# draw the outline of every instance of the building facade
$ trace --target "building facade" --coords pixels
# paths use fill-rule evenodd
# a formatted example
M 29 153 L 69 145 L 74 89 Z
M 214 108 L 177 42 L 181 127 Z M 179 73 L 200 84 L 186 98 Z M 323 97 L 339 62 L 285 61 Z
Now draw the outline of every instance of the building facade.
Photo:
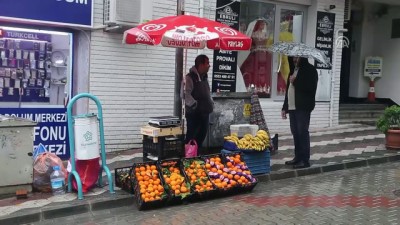
M 98 97 L 102 102 L 107 152 L 141 147 L 142 137 L 140 133 L 140 127 L 146 124 L 150 117 L 157 116 L 172 115 L 174 106 L 175 60 L 175 49 L 154 46 L 130 45 L 122 45 L 122 33 L 106 31 L 104 23 L 104 0 L 80 1 L 60 1 L 67 6 L 72 3 L 76 7 L 90 6 L 88 11 L 92 19 L 89 24 L 80 25 L 40 18 L 21 19 L 22 15 L 0 15 L 1 27 L 13 27 L 40 30 L 58 31 L 69 38 L 68 45 L 62 49 L 68 49 L 67 63 L 62 64 L 70 75 L 67 80 L 69 91 L 61 90 L 62 98 L 58 89 L 52 95 L 57 95 L 57 101 L 33 104 L 4 101 L 0 102 L 3 114 L 8 113 L 6 108 L 63 108 L 63 101 L 79 93 L 88 92 Z M 311 46 L 317 46 L 327 52 L 332 61 L 332 68 L 319 68 L 319 86 L 316 107 L 312 114 L 311 127 L 326 127 L 338 124 L 342 48 L 336 46 L 336 40 L 343 28 L 345 15 L 345 0 L 298 0 L 262 1 L 242 0 L 240 4 L 239 29 L 253 38 L 253 42 L 264 43 L 258 46 L 265 47 L 277 41 L 294 41 L 303 42 Z M 246 92 L 249 85 L 254 84 L 260 95 L 262 109 L 271 133 L 278 133 L 284 130 L 289 132 L 289 122 L 281 119 L 280 114 L 283 102 L 283 85 L 285 74 L 285 59 L 261 50 L 238 53 L 235 87 L 236 92 Z M 186 0 L 184 8 L 186 13 L 202 16 L 214 20 L 222 8 L 217 6 L 219 0 Z M 178 1 L 170 0 L 152 0 L 152 19 L 176 14 Z M 193 65 L 194 57 L 200 53 L 207 54 L 212 59 L 214 55 L 213 50 L 188 50 L 188 67 Z M 96 111 L 95 103 L 82 101 L 76 107 L 75 112 Z M 54 67 L 52 73 L 60 72 L 63 68 Z M 214 82 L 211 73 L 210 69 L 210 83 Z M 58 1 L 46 0 L 51 4 Z M 51 5 L 51 7 L 64 7 L 59 5 Z

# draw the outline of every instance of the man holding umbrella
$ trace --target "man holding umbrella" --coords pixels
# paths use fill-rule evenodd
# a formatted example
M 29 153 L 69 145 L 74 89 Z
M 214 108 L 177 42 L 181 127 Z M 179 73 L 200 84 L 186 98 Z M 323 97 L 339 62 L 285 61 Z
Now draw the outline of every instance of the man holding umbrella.
M 185 141 L 186 145 L 192 139 L 196 140 L 199 148 L 201 147 L 204 140 L 207 134 L 208 127 L 209 123 L 209 115 L 213 110 L 214 104 L 211 96 L 207 73 L 210 67 L 209 58 L 205 55 L 198 55 L 195 60 L 195 65 L 191 68 L 189 72 L 185 77 L 186 88 L 185 91 L 185 104 L 186 112 L 185 114 L 187 122 L 187 131 Z M 183 85 L 180 89 L 183 90 Z
M 293 136 L 295 148 L 295 156 L 293 160 L 285 162 L 286 165 L 293 165 L 294 169 L 310 167 L 309 158 L 310 160 L 310 143 L 309 126 L 311 113 L 315 106 L 315 98 L 318 80 L 318 74 L 316 68 L 308 62 L 308 58 L 293 57 L 289 57 L 290 73 L 288 78 L 284 103 L 282 109 L 281 115 L 283 119 L 287 119 L 287 114 L 289 114 L 291 132 Z

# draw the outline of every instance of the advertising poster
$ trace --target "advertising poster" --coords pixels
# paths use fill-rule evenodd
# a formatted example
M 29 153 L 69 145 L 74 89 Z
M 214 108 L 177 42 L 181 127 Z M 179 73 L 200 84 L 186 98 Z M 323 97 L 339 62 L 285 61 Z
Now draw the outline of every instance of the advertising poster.
M 214 53 L 213 65 L 212 86 L 212 92 L 236 92 L 236 85 L 237 55 L 237 51 L 231 51 L 215 50 Z M 228 25 L 237 30 L 239 29 L 240 2 L 228 0 L 217 0 L 216 21 Z
M 326 55 L 331 63 L 333 63 L 332 62 L 334 39 L 335 14 L 326 12 L 318 11 L 317 14 L 316 38 L 315 47 L 318 49 L 322 50 Z M 316 62 L 316 68 L 319 69 L 325 69 L 330 70 L 331 66 L 326 65 Z
M 381 57 L 367 57 L 365 61 L 364 76 L 373 78 L 382 76 L 382 66 L 383 58 Z
M 5 116 L 9 116 L 18 117 L 31 120 L 36 122 L 39 124 L 34 127 L 33 133 L 34 137 L 34 149 L 31 150 L 33 151 L 39 144 L 43 144 L 48 152 L 52 152 L 64 160 L 69 159 L 69 146 L 67 118 L 66 108 L 0 108 L 0 114 Z
M 0 102 L 50 102 L 49 96 L 51 69 L 50 59 L 52 54 L 52 50 L 51 35 L 49 34 L 0 29 Z

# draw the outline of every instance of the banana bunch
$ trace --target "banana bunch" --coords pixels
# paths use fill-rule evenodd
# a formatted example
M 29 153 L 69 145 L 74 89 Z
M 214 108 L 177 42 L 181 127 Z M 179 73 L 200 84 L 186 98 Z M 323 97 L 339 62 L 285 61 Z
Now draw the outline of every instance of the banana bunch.
M 256 136 L 255 138 L 259 140 L 260 141 L 258 141 L 261 148 L 261 150 L 263 150 L 269 147 L 270 147 L 270 139 L 268 133 L 264 130 L 259 130 L 258 132 L 257 130 Z M 260 142 L 261 140 L 261 144 Z
M 244 135 L 240 140 L 237 136 L 237 134 L 233 134 L 229 136 L 224 137 L 225 142 L 226 141 L 235 143 L 236 145 L 239 149 L 250 150 L 255 150 L 260 151 L 264 150 L 271 145 L 269 145 L 270 141 L 269 136 L 267 132 L 263 130 L 259 130 L 255 136 L 248 134 Z
M 235 143 L 235 144 L 237 147 L 239 143 L 239 139 L 236 133 L 234 133 L 228 136 L 225 136 L 224 139 L 226 141 Z

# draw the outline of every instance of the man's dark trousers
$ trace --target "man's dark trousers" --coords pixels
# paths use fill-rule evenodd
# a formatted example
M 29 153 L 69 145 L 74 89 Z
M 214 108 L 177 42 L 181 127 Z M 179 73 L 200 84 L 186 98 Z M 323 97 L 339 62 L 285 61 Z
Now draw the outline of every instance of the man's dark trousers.
M 207 134 L 209 123 L 209 114 L 206 114 L 194 113 L 192 114 L 186 115 L 187 123 L 187 131 L 185 141 L 185 143 L 188 143 L 191 139 L 195 139 L 198 145 L 199 149 L 201 148 L 205 138 Z
M 295 149 L 295 161 L 309 163 L 310 155 L 310 141 L 309 128 L 311 111 L 303 110 L 289 110 L 290 126 L 294 141 Z

